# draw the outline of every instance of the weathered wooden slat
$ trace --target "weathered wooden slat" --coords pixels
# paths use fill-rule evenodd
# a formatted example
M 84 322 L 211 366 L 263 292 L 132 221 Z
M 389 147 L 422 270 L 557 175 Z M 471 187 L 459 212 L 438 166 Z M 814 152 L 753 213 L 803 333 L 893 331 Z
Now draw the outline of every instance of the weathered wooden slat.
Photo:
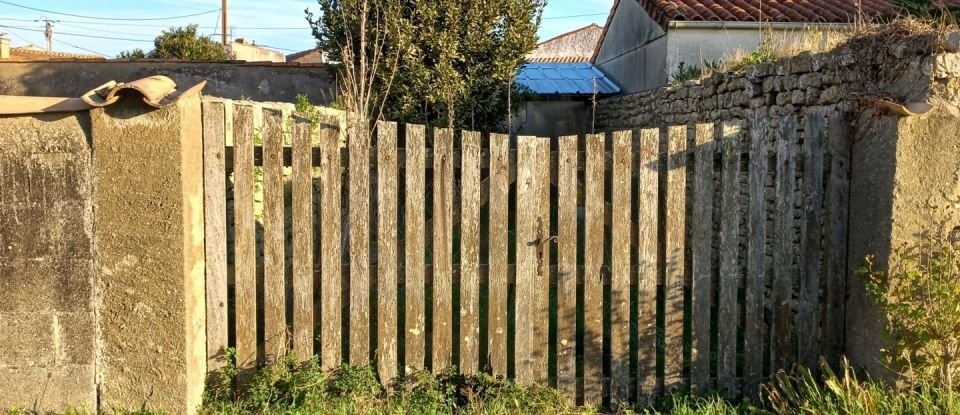
M 777 166 L 775 183 L 776 205 L 776 212 L 774 216 L 773 251 L 773 276 L 771 292 L 771 305 L 773 328 L 771 335 L 772 358 L 771 373 L 781 369 L 788 369 L 796 362 L 797 352 L 796 347 L 797 335 L 794 331 L 793 317 L 793 283 L 797 274 L 796 259 L 795 196 L 797 143 L 796 116 L 791 114 L 783 117 L 779 120 L 777 141 Z
M 741 198 L 740 165 L 743 135 L 739 123 L 726 122 L 722 123 L 722 162 L 719 264 L 718 305 L 719 318 L 717 320 L 718 325 L 717 388 L 731 398 L 739 392 L 736 383 L 737 324 L 738 320 L 737 304 L 738 288 L 741 284 L 742 268 L 740 257 L 740 224 L 744 209 Z
M 611 301 L 611 333 L 610 337 L 611 383 L 610 397 L 611 405 L 615 406 L 629 401 L 631 387 L 629 383 L 630 369 L 630 288 L 631 276 L 630 272 L 631 254 L 630 250 L 632 231 L 631 221 L 632 189 L 631 177 L 632 161 L 632 139 L 633 135 L 631 131 L 619 131 L 612 134 L 613 146 L 612 193 L 612 221 L 610 225 L 612 229 L 611 254 Z
M 711 313 L 712 293 L 712 260 L 714 193 L 714 174 L 713 167 L 716 143 L 713 139 L 713 124 L 696 124 L 692 151 L 694 155 L 693 187 L 692 192 L 691 240 L 689 242 L 691 259 L 691 324 L 692 334 L 691 357 L 691 388 L 693 393 L 705 393 L 710 387 Z M 722 315 L 720 319 L 731 319 L 735 321 L 735 314 Z
M 369 346 L 370 342 L 370 280 L 369 265 L 370 231 L 369 224 L 370 214 L 369 197 L 370 187 L 369 168 L 370 134 L 364 122 L 356 122 L 348 131 L 349 143 L 348 141 L 350 163 L 349 174 L 349 253 L 351 266 L 349 284 L 350 297 L 349 306 L 349 362 L 354 365 L 364 365 L 370 362 Z
M 379 122 L 377 126 L 378 137 L 377 144 L 378 157 L 377 198 L 378 207 L 377 256 L 377 317 L 377 359 L 379 375 L 385 385 L 389 385 L 391 380 L 397 377 L 398 363 L 397 357 L 398 353 L 397 333 L 398 321 L 397 286 L 398 263 L 397 254 L 398 199 L 397 164 L 397 124 L 390 122 Z
M 515 302 L 516 318 L 515 326 L 518 337 L 515 347 L 515 368 L 517 382 L 523 385 L 529 385 L 534 382 L 532 345 L 532 335 L 535 323 L 532 315 L 535 298 L 535 284 L 537 269 L 537 253 L 538 243 L 536 233 L 537 221 L 539 212 L 538 187 L 536 171 L 538 167 L 536 141 L 536 137 L 522 136 L 518 138 L 517 207 L 516 220 L 516 244 L 517 278 Z
M 452 167 L 453 131 L 448 129 L 437 129 L 433 140 L 435 153 L 433 175 L 433 261 L 434 267 L 432 345 L 432 370 L 440 372 L 448 368 L 452 363 L 452 324 L 452 277 L 453 273 L 452 256 L 453 169 Z
M 683 388 L 681 377 L 683 365 L 683 340 L 685 261 L 685 242 L 686 226 L 685 222 L 687 161 L 686 148 L 688 130 L 687 126 L 671 126 L 668 131 L 667 150 L 667 188 L 665 217 L 666 229 L 665 281 L 664 376 L 664 386 L 668 392 Z
M 587 152 L 586 162 L 585 217 L 585 244 L 584 259 L 585 263 L 584 280 L 584 318 L 585 324 L 583 344 L 584 356 L 583 368 L 584 378 L 584 403 L 588 405 L 597 405 L 601 403 L 602 397 L 603 323 L 603 298 L 604 218 L 604 170 L 605 136 L 598 134 L 587 136 L 586 148 Z
M 320 200 L 321 272 L 321 317 L 320 328 L 321 364 L 324 369 L 331 369 L 339 367 L 343 361 L 342 350 L 342 316 L 341 306 L 342 284 L 341 265 L 342 259 L 341 196 L 342 188 L 339 143 L 339 130 L 326 126 L 321 126 L 320 143 L 320 179 L 321 183 Z
M 274 361 L 283 357 L 288 347 L 287 337 L 285 289 L 284 218 L 284 191 L 282 157 L 281 153 L 283 146 L 282 113 L 275 109 L 262 109 L 263 125 L 261 136 L 264 150 L 263 185 L 264 209 L 263 213 L 264 265 L 264 317 L 265 355 L 268 361 Z
M 228 346 L 228 332 L 227 247 L 226 226 L 227 222 L 225 168 L 223 155 L 225 140 L 225 107 L 223 103 L 203 102 L 204 191 L 206 307 L 207 362 L 208 371 L 216 372 L 226 364 L 225 356 Z
M 638 249 L 637 258 L 638 304 L 637 308 L 638 376 L 638 397 L 646 400 L 652 398 L 657 393 L 657 327 L 658 241 L 659 159 L 659 148 L 660 134 L 658 129 L 642 129 L 640 133 L 638 164 L 635 168 L 637 175 L 638 194 L 637 198 L 638 220 L 637 229 Z
M 537 202 L 530 207 L 537 210 L 537 216 L 535 225 L 536 247 L 536 271 L 533 286 L 534 293 L 530 317 L 533 322 L 533 330 L 531 340 L 531 350 L 533 379 L 537 384 L 548 386 L 549 379 L 548 366 L 550 313 L 549 302 L 551 277 L 550 256 L 550 250 L 553 243 L 551 236 L 551 208 L 550 203 L 551 167 L 549 155 L 551 142 L 549 138 L 536 138 L 536 156 L 537 166 L 534 173 L 537 195 Z
M 766 184 L 768 172 L 768 151 L 767 139 L 769 132 L 769 126 L 766 114 L 759 111 L 751 117 L 749 126 L 750 142 L 748 188 L 748 218 L 747 266 L 745 286 L 744 355 L 743 395 L 750 397 L 756 397 L 763 379 L 764 358 L 768 331 L 764 319 L 765 288 L 767 279 L 768 267 L 766 257 L 767 227 Z
M 292 244 L 293 278 L 292 282 L 293 324 L 293 350 L 299 361 L 303 362 L 312 358 L 314 354 L 314 327 L 315 323 L 314 304 L 314 254 L 313 235 L 314 231 L 313 208 L 312 126 L 310 120 L 296 119 L 293 126 L 292 145 L 294 155 L 292 177 Z
M 577 193 L 578 185 L 577 172 L 578 160 L 576 156 L 578 140 L 578 136 L 564 136 L 559 139 L 558 190 L 557 242 L 558 248 L 557 292 L 558 313 L 557 320 L 557 386 L 568 397 L 575 398 L 577 390 L 576 379 L 576 343 L 577 277 L 578 273 L 577 260 Z
M 405 373 L 421 370 L 425 367 L 425 294 L 424 271 L 425 249 L 424 222 L 425 198 L 425 173 L 424 164 L 425 130 L 423 126 L 415 125 L 406 125 L 406 148 L 405 161 L 408 168 L 405 173 L 405 294 L 404 351 Z
M 493 374 L 505 376 L 507 372 L 508 269 L 508 253 L 507 249 L 508 239 L 507 228 L 508 220 L 509 174 L 509 136 L 500 134 L 491 134 L 489 142 L 491 158 L 490 163 L 489 237 L 488 246 L 490 273 L 489 271 L 488 340 L 489 365 Z
M 828 115 L 826 147 L 829 153 L 829 173 L 825 197 L 826 201 L 824 247 L 824 269 L 825 287 L 824 302 L 826 307 L 823 328 L 824 345 L 822 353 L 834 369 L 839 366 L 839 359 L 844 347 L 844 333 L 847 262 L 848 223 L 850 191 L 850 165 L 851 141 L 849 124 L 844 113 L 836 111 Z
M 234 167 L 234 235 L 235 257 L 235 307 L 237 362 L 237 369 L 246 377 L 256 367 L 257 359 L 256 266 L 253 182 L 253 108 L 248 105 L 235 105 L 234 110 L 234 140 L 237 151 Z
M 805 113 L 802 159 L 803 167 L 802 193 L 803 218 L 801 223 L 800 278 L 798 311 L 795 315 L 795 326 L 797 333 L 798 362 L 815 371 L 819 370 L 817 362 L 821 349 L 820 320 L 820 301 L 821 250 L 824 190 L 823 185 L 824 163 L 824 140 L 826 133 L 826 121 L 824 112 L 812 110 Z
M 463 167 L 461 178 L 461 204 L 460 263 L 460 335 L 459 366 L 461 373 L 472 374 L 479 370 L 479 320 L 480 300 L 479 277 L 480 245 L 480 187 L 481 167 L 480 163 L 481 135 L 476 132 L 464 132 L 462 136 Z

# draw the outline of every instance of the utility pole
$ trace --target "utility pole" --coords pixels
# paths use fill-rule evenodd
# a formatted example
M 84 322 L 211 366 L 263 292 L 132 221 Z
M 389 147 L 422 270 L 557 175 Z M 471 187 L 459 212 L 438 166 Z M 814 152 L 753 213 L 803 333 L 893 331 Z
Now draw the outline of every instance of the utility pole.
M 52 47 L 53 33 L 54 23 L 60 22 L 57 20 L 52 20 L 48 19 L 44 16 L 40 16 L 42 17 L 34 22 L 45 22 L 45 27 L 44 34 L 47 44 L 47 51 L 52 51 Z
M 222 43 L 225 48 L 228 43 L 228 0 L 222 0 L 221 12 L 222 28 Z

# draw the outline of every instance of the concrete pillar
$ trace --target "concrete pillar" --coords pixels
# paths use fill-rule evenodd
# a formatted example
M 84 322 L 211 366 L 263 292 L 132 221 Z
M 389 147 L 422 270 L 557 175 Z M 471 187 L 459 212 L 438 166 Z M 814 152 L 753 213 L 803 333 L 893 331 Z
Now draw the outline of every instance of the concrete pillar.
M 101 411 L 148 409 L 162 410 L 172 413 L 194 413 L 201 400 L 205 374 L 205 334 L 201 112 L 199 91 L 183 96 L 172 106 L 162 109 L 147 107 L 138 96 L 126 96 L 114 105 L 91 110 L 94 233 L 97 256 L 95 266 L 100 285 L 99 305 L 100 351 L 98 358 L 98 380 Z
M 866 292 L 863 278 L 855 276 L 855 270 L 862 265 L 867 255 L 874 255 L 878 269 L 886 269 L 896 257 L 892 254 L 898 249 L 920 241 L 923 235 L 950 232 L 960 226 L 960 150 L 956 135 L 960 128 L 960 109 L 950 102 L 937 101 L 935 109 L 924 115 L 907 117 L 880 114 L 871 110 L 863 113 L 855 127 L 857 132 L 852 154 L 851 200 L 846 317 L 846 353 L 855 367 L 866 369 L 874 377 L 891 378 L 895 373 L 883 365 L 881 349 L 889 344 L 882 334 L 886 318 Z

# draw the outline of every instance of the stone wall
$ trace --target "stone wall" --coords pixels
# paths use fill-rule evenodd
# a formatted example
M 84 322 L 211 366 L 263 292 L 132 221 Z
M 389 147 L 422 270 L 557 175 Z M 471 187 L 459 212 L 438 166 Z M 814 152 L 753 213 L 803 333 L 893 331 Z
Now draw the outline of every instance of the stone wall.
M 43 62 L 0 62 L 0 95 L 53 96 L 77 97 L 106 82 L 113 80 L 120 82 L 131 81 L 154 75 L 166 75 L 183 87 L 191 86 L 206 80 L 205 95 L 235 99 L 248 99 L 259 101 L 296 102 L 297 94 L 306 94 L 315 105 L 330 105 L 336 97 L 335 82 L 326 65 L 314 65 L 225 62 L 198 62 L 155 60 L 133 61 L 65 61 Z
M 598 101 L 596 115 L 597 129 L 613 129 L 738 119 L 745 119 L 754 114 L 777 116 L 792 113 L 801 114 L 810 108 L 836 108 L 852 112 L 870 98 L 899 102 L 923 101 L 929 95 L 935 80 L 950 77 L 950 68 L 943 65 L 956 58 L 954 54 L 934 54 L 934 49 L 938 47 L 936 39 L 929 36 L 915 36 L 902 39 L 894 44 L 866 46 L 856 40 L 829 53 L 817 54 L 805 53 L 773 63 L 760 64 L 735 73 L 716 73 L 704 79 L 673 86 Z

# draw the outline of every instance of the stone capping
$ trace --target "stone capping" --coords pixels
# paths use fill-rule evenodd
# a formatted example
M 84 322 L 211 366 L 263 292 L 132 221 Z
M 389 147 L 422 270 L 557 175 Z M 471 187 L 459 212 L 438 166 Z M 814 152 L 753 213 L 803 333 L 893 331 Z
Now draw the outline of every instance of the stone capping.
M 909 107 L 909 103 L 929 101 L 932 86 L 941 80 L 960 77 L 960 32 L 950 32 L 935 40 L 932 34 L 921 34 L 902 38 L 878 50 L 867 51 L 850 44 L 841 45 L 831 51 L 817 54 L 806 52 L 774 62 L 755 65 L 738 72 L 715 73 L 703 79 L 598 101 L 596 112 L 596 125 L 603 130 L 713 121 L 745 117 L 746 113 L 767 108 L 772 116 L 798 112 L 801 108 L 831 106 L 850 111 L 866 102 L 891 102 L 898 105 L 888 106 L 896 110 L 897 106 Z

